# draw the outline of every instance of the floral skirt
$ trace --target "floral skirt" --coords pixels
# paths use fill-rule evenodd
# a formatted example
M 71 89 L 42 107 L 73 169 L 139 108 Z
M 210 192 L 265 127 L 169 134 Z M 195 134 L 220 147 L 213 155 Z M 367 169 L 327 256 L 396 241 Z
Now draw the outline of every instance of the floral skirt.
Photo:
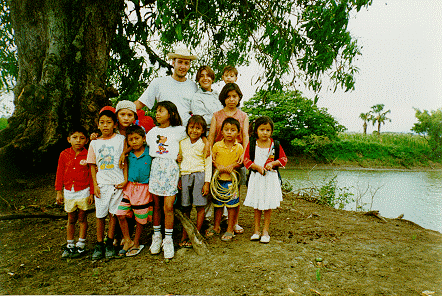
M 152 162 L 150 175 L 149 180 L 149 192 L 158 196 L 171 196 L 175 195 L 178 191 L 177 187 L 179 178 L 179 167 L 177 163 L 174 159 L 162 158 L 154 158 Z

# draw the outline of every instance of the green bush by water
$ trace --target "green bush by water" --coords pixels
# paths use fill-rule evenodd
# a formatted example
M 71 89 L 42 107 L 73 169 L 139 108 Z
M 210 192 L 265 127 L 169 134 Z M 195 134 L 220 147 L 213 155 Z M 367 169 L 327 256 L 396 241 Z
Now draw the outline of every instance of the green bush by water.
M 331 141 L 325 137 L 313 136 L 302 141 L 292 141 L 292 144 L 297 146 L 297 149 L 319 161 L 328 163 L 351 162 L 356 162 L 362 166 L 368 166 L 374 163 L 385 166 L 402 167 L 407 167 L 423 165 L 427 165 L 430 160 L 435 161 L 440 160 L 428 158 L 431 153 L 431 149 L 425 139 L 417 135 L 407 134 L 387 133 L 379 135 L 371 135 L 340 133 L 337 140 Z

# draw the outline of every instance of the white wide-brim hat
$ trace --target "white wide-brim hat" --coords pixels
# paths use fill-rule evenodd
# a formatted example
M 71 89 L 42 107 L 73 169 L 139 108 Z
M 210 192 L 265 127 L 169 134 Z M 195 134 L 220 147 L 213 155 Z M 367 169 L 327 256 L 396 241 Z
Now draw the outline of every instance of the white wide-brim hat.
M 179 47 L 175 49 L 175 52 L 168 53 L 167 56 L 170 59 L 174 59 L 179 58 L 183 59 L 196 60 L 197 58 L 196 56 L 192 55 L 188 49 L 184 47 Z

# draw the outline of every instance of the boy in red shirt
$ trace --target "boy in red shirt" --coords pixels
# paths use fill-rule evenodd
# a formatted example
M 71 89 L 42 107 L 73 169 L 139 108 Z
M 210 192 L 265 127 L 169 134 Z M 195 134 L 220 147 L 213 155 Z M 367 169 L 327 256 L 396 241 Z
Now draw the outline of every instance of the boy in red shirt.
M 73 129 L 69 134 L 68 141 L 72 147 L 62 151 L 59 158 L 55 185 L 55 189 L 57 193 L 56 200 L 57 204 L 64 204 L 65 211 L 68 213 L 67 232 L 67 244 L 65 249 L 62 254 L 62 258 L 77 258 L 83 255 L 85 251 L 86 238 L 88 225 L 87 222 L 87 215 L 86 211 L 93 208 L 93 195 L 94 189 L 90 169 L 86 161 L 88 150 L 84 147 L 88 141 L 88 137 L 86 129 L 80 126 Z M 74 245 L 75 225 L 78 220 L 80 226 L 79 241 Z

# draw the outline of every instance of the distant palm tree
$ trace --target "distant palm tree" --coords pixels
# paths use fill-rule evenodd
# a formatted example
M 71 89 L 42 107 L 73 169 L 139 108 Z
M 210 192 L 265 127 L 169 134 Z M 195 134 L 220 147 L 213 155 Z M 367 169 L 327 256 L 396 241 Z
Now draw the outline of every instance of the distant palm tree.
M 358 116 L 364 121 L 363 127 L 364 133 L 366 136 L 367 132 L 367 121 L 368 123 L 371 119 L 371 112 L 366 112 L 368 113 L 362 113 Z
M 391 119 L 386 117 L 387 114 L 391 112 L 391 110 L 383 111 L 384 108 L 384 104 L 378 104 L 371 107 L 373 115 L 371 115 L 371 120 L 373 123 L 373 127 L 377 121 L 378 126 L 377 130 L 379 135 L 380 133 L 381 124 L 385 124 L 386 121 L 390 121 L 391 123 Z

